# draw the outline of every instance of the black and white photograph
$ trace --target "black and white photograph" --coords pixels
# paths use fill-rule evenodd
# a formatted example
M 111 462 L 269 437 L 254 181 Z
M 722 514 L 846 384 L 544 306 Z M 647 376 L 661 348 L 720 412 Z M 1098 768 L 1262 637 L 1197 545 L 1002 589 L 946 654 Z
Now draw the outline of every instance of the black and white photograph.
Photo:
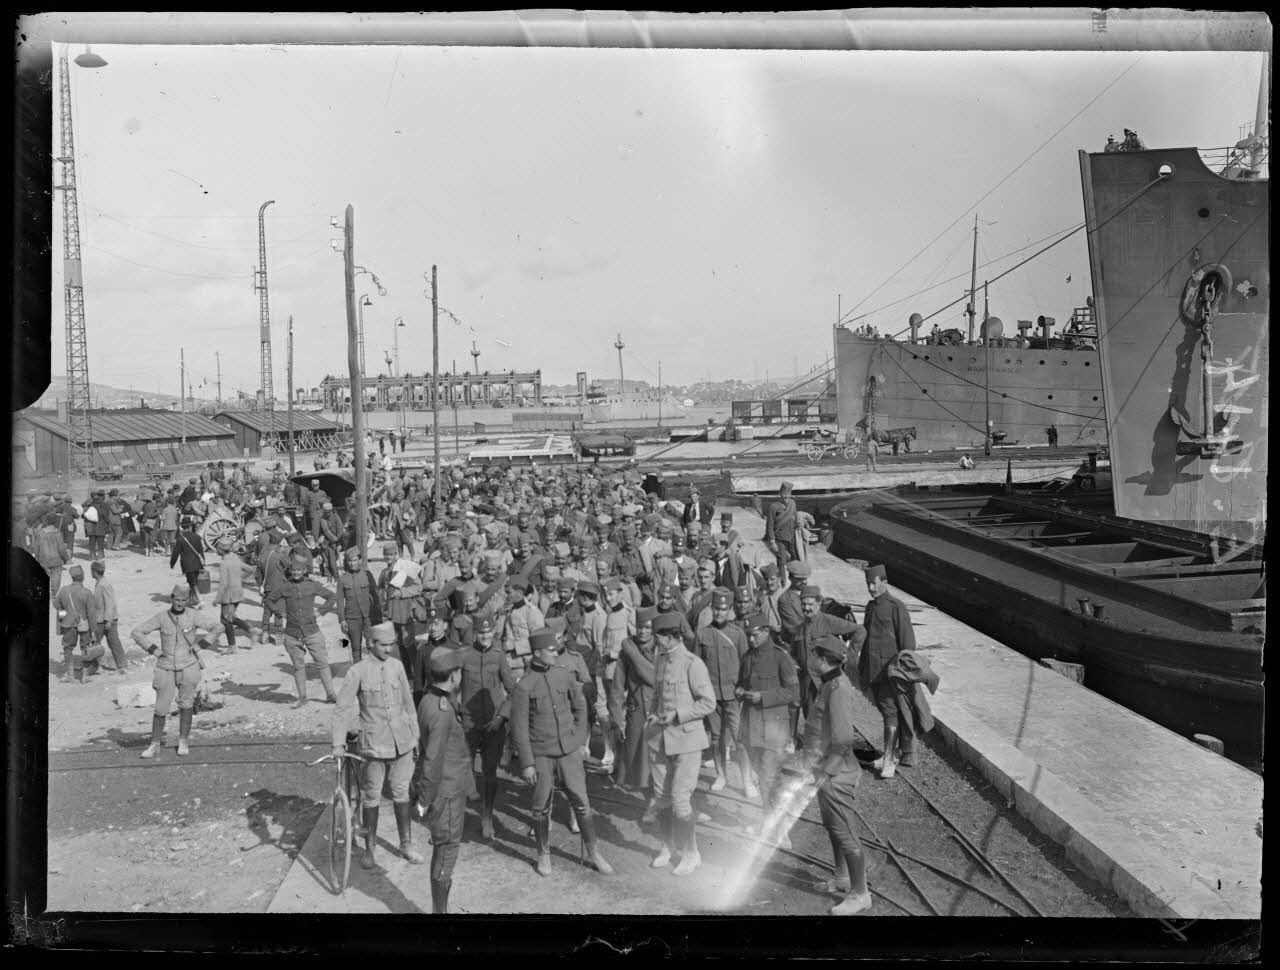
M 823 12 L 810 15 L 490 14 L 496 28 L 464 15 L 36 15 L 19 19 L 17 129 L 49 182 L 19 191 L 14 374 L 10 546 L 34 580 L 8 593 L 24 600 L 43 728 L 24 742 L 47 750 L 44 910 L 59 914 L 497 917 L 814 917 L 849 944 L 877 916 L 1148 920 L 1171 945 L 1214 920 L 1261 921 L 1269 287 L 1271 24 L 1263 14 L 1075 10 Z

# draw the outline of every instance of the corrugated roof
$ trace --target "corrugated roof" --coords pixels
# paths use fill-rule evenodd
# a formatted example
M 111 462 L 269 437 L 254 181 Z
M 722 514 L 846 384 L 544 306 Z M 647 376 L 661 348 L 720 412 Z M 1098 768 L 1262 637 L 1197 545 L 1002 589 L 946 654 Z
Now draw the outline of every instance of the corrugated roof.
M 222 438 L 233 435 L 231 430 L 204 415 L 189 413 L 184 418 L 180 412 L 155 410 L 144 412 L 122 412 L 96 411 L 91 413 L 94 443 L 143 441 L 180 438 L 185 434 L 187 438 L 215 437 Z M 68 436 L 67 424 L 50 415 L 21 411 L 18 416 L 47 431 L 64 438 Z
M 313 431 L 326 432 L 336 431 L 338 427 L 336 422 L 316 412 L 295 410 L 293 414 L 293 426 L 296 433 Z M 222 411 L 214 417 L 221 418 L 228 418 L 261 434 L 266 429 L 267 411 Z M 274 430 L 278 433 L 286 432 L 289 418 L 286 410 L 275 410 L 274 415 Z

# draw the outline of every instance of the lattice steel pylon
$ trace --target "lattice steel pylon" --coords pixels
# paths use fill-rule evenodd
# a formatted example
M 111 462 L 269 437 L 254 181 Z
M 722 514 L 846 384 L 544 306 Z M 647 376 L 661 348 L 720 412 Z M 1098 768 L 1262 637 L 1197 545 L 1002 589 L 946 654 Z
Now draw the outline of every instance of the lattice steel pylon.
M 263 436 L 268 438 L 274 435 L 274 401 L 272 356 L 268 292 L 264 210 L 275 201 L 271 200 L 262 204 L 259 210 L 259 264 L 255 274 L 255 288 L 259 295 L 260 325 L 260 384 L 262 396 L 262 409 L 267 413 Z
M 87 474 L 93 465 L 92 452 L 93 435 L 90 410 L 91 404 L 81 260 L 80 234 L 73 139 L 69 63 L 65 48 L 59 57 L 60 153 L 57 160 L 62 166 L 62 183 L 54 187 L 62 192 L 66 366 L 68 390 L 68 468 L 72 474 Z

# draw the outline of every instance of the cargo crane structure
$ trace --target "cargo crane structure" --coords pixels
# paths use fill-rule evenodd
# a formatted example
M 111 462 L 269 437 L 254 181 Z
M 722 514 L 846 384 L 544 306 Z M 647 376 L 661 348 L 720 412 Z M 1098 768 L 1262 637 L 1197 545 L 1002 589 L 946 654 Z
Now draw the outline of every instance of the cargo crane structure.
M 265 232 L 265 209 L 274 203 L 274 199 L 263 203 L 258 212 L 259 230 L 259 263 L 255 271 L 254 286 L 259 296 L 260 336 L 260 408 L 266 412 L 265 434 L 269 437 L 274 434 L 274 398 L 272 352 L 269 310 Z

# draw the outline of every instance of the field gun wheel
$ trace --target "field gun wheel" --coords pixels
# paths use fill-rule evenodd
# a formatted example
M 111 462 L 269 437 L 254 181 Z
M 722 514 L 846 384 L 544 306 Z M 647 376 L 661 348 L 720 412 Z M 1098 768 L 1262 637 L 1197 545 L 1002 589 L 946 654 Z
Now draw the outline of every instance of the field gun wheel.
M 211 546 L 215 546 L 220 539 L 228 535 L 234 536 L 238 529 L 236 525 L 231 519 L 219 518 L 207 523 L 204 530 L 204 541 Z
M 806 444 L 805 453 L 810 461 L 815 462 L 821 461 L 825 453 L 825 448 L 821 444 L 814 442 L 810 442 Z

